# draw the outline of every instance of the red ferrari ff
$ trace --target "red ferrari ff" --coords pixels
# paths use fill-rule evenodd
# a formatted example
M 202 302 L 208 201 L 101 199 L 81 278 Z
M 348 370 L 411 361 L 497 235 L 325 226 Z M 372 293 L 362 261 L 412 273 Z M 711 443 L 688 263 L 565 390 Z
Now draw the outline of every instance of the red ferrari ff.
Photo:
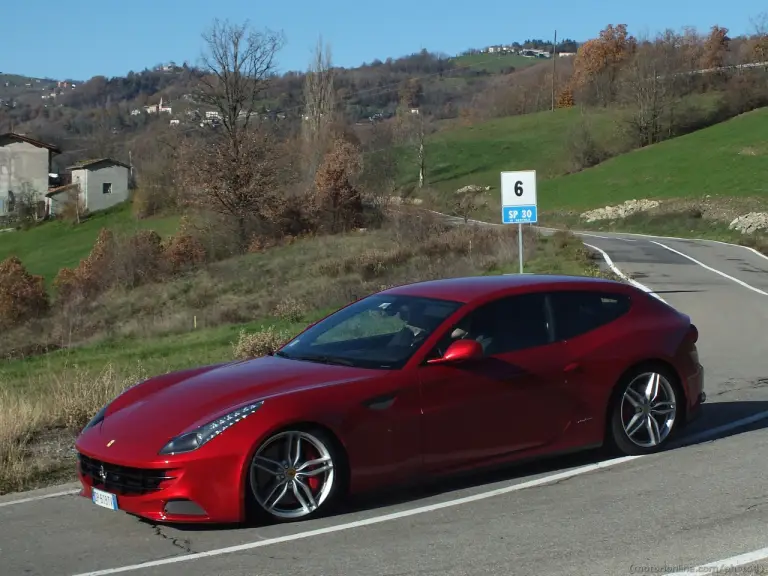
M 164 522 L 241 522 L 255 513 L 280 522 L 322 514 L 344 495 L 419 479 L 607 444 L 621 453 L 635 455 L 656 451 L 697 414 L 705 397 L 697 347 L 698 332 L 688 316 L 630 285 L 601 279 L 560 276 L 511 275 L 449 279 L 411 284 L 368 295 L 315 323 L 272 355 L 156 376 L 128 389 L 95 415 L 76 441 L 81 494 L 101 506 Z

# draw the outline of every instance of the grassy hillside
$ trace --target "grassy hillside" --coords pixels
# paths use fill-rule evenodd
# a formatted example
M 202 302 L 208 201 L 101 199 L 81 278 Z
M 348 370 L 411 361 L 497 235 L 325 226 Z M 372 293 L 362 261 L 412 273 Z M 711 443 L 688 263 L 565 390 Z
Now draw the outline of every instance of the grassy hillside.
M 514 54 L 501 55 L 485 54 L 474 54 L 465 56 L 458 57 L 452 60 L 457 67 L 471 67 L 476 70 L 484 70 L 490 73 L 498 73 L 505 69 L 512 67 L 519 69 L 541 63 L 546 60 L 535 58 L 522 56 Z
M 582 124 L 588 126 L 593 138 L 608 148 L 618 145 L 620 138 L 621 111 L 614 108 L 593 110 L 584 118 L 579 109 L 573 108 L 498 119 L 468 127 L 459 127 L 439 132 L 429 140 L 427 148 L 429 186 L 441 193 L 440 198 L 445 202 L 448 193 L 468 184 L 492 186 L 488 199 L 493 215 L 499 203 L 500 171 L 535 169 L 538 174 L 541 210 L 550 210 L 572 207 L 594 207 L 640 197 L 725 193 L 732 194 L 755 194 L 760 192 L 759 175 L 739 175 L 736 183 L 728 173 L 737 167 L 742 171 L 752 171 L 751 165 L 760 163 L 759 133 L 767 127 L 761 122 L 768 112 L 732 120 L 734 127 L 727 123 L 608 160 L 594 168 L 568 175 L 573 169 L 570 151 L 572 136 Z M 714 109 L 717 95 L 708 94 L 687 99 L 686 104 L 690 113 L 703 117 Z M 706 183 L 699 182 L 704 164 L 710 173 Z M 413 174 L 406 174 L 402 180 L 411 181 Z M 710 145 L 713 139 L 719 142 L 715 148 Z M 747 131 L 741 127 L 754 123 Z
M 718 125 L 616 157 L 582 172 L 542 182 L 539 188 L 541 208 L 586 208 L 617 203 L 634 198 L 676 198 L 708 195 L 717 196 L 768 196 L 768 108 L 763 108 L 740 116 Z
M 78 226 L 58 221 L 45 223 L 30 230 L 24 231 L 5 232 L 0 234 L 0 261 L 12 255 L 18 256 L 31 273 L 41 275 L 50 283 L 60 268 L 75 266 L 88 255 L 95 242 L 101 228 L 107 228 L 116 232 L 132 233 L 139 229 L 153 229 L 162 236 L 173 233 L 179 221 L 178 217 L 156 218 L 137 220 L 132 216 L 129 203 L 90 216 L 89 220 Z
M 550 178 L 562 174 L 567 169 L 566 146 L 566 135 L 579 122 L 579 111 L 575 109 L 562 109 L 555 111 L 503 118 L 469 127 L 463 127 L 439 133 L 429 141 L 427 151 L 429 184 L 441 191 L 451 191 L 468 184 L 491 185 L 498 189 L 501 170 L 537 169 L 540 178 Z M 613 114 L 608 111 L 595 116 L 595 126 L 610 126 Z

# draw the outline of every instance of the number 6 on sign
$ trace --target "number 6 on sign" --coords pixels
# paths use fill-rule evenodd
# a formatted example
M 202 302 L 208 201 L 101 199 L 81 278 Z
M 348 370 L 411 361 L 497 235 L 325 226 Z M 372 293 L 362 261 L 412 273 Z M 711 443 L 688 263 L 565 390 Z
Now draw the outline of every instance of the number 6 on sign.
M 501 181 L 502 224 L 531 224 L 537 222 L 537 205 L 536 172 L 531 170 L 529 171 L 501 172 Z

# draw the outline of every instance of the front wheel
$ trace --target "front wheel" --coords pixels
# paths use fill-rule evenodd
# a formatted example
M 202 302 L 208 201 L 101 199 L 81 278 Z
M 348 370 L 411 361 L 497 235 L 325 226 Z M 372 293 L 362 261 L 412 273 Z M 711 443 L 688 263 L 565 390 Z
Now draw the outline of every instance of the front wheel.
M 641 455 L 653 453 L 662 449 L 677 429 L 679 412 L 679 400 L 674 376 L 665 369 L 658 367 L 649 369 L 635 370 L 620 382 L 618 392 L 613 403 L 610 421 L 611 440 L 615 448 L 626 455 Z
M 339 474 L 337 469 L 340 457 L 334 443 L 324 431 L 286 430 L 274 434 L 261 444 L 251 460 L 249 479 L 250 492 L 259 515 L 282 522 L 304 519 L 317 516 L 330 507 L 339 491 Z

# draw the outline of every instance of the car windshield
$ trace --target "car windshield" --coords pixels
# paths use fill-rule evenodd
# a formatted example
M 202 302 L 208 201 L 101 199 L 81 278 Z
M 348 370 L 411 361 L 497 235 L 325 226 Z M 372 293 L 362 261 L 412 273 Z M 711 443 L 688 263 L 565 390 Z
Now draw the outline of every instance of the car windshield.
M 403 367 L 429 336 L 450 316 L 463 305 L 458 302 L 419 297 L 378 294 L 363 299 L 335 313 L 313 326 L 280 349 L 275 355 L 285 358 L 376 369 L 397 369 Z

